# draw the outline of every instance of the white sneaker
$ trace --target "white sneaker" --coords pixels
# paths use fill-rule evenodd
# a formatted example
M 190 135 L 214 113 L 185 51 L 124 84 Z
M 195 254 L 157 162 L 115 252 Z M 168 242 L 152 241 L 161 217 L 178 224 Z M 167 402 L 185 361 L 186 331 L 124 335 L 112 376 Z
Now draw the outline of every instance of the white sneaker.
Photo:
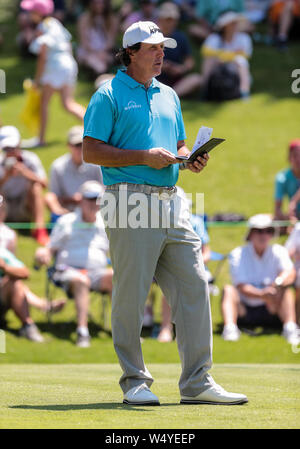
M 300 342 L 300 330 L 296 325 L 294 329 L 284 329 L 282 333 L 282 336 L 286 339 L 288 343 L 294 345 L 298 345 Z
M 222 334 L 222 338 L 226 341 L 238 341 L 240 337 L 241 333 L 237 326 L 234 324 L 230 324 L 224 326 Z
M 221 387 L 221 386 L 217 384 L 213 381 L 213 385 L 206 390 L 195 397 L 182 396 L 180 403 L 183 404 L 202 404 L 225 405 L 234 405 L 246 403 L 248 402 L 248 397 L 242 394 L 228 392 Z
M 43 343 L 44 342 L 44 338 L 43 337 L 39 331 L 37 327 L 34 323 L 30 324 L 24 324 L 20 330 L 19 331 L 19 335 L 28 339 L 29 340 L 39 343 Z
M 160 405 L 159 400 L 156 395 L 154 395 L 145 383 L 144 384 L 134 387 L 124 394 L 124 398 L 123 403 L 130 405 Z

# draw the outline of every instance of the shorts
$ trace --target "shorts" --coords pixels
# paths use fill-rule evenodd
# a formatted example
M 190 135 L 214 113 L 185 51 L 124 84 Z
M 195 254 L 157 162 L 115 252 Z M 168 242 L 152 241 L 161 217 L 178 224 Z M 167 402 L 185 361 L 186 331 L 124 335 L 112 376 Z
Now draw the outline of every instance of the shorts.
M 74 280 L 79 278 L 80 276 L 87 275 L 91 283 L 90 290 L 95 291 L 100 291 L 101 280 L 106 271 L 106 267 L 91 271 L 84 270 L 71 267 L 67 267 L 63 270 L 57 270 L 53 273 L 52 278 L 53 280 L 58 286 L 63 288 L 69 296 L 71 296 L 70 291 L 70 283 Z
M 31 211 L 28 209 L 27 204 L 27 195 L 25 192 L 25 194 L 19 197 L 15 198 L 6 198 L 7 208 L 7 213 L 6 222 L 30 222 L 32 218 Z
M 255 306 L 249 306 L 243 303 L 246 310 L 246 314 L 242 317 L 238 317 L 238 321 L 237 322 L 238 326 L 263 326 L 275 328 L 282 327 L 282 323 L 278 317 L 278 316 L 269 312 L 265 305 Z
M 70 64 L 65 66 L 59 67 L 51 67 L 45 71 L 40 81 L 41 85 L 50 85 L 54 89 L 58 90 L 67 85 L 71 87 L 75 86 L 77 79 L 78 70 L 77 68 L 77 64 L 71 62 Z

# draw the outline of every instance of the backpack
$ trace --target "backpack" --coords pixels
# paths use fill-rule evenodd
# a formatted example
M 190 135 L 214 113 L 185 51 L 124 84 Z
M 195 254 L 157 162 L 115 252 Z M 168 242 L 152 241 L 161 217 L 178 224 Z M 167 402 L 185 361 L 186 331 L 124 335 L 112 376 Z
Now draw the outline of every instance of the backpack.
M 240 98 L 240 79 L 237 66 L 232 63 L 224 63 L 218 65 L 212 72 L 207 83 L 205 99 L 208 101 L 214 101 L 218 102 L 230 100 Z

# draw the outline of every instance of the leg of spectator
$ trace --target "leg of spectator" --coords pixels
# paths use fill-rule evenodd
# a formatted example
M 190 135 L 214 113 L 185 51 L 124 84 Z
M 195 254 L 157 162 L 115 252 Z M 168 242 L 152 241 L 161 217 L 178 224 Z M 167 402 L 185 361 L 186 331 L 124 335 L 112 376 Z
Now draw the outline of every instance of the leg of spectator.
M 242 56 L 238 56 L 235 61 L 236 64 L 238 69 L 240 80 L 240 91 L 243 97 L 244 96 L 249 95 L 250 89 L 250 80 L 249 65 L 247 59 Z
M 237 324 L 237 320 L 239 315 L 240 301 L 239 294 L 236 288 L 231 285 L 225 285 L 223 290 L 221 302 L 221 308 L 224 324 L 225 325 L 233 324 Z
M 13 311 L 23 324 L 33 324 L 33 321 L 30 316 L 29 311 L 28 305 L 25 294 L 24 285 L 21 280 L 14 280 L 10 278 L 4 277 L 2 282 L 1 289 L 1 293 L 3 296 L 5 303 L 8 304 Z
M 281 300 L 278 303 L 277 313 L 279 317 L 283 324 L 285 323 L 292 322 L 296 322 L 295 300 L 293 293 L 291 289 L 288 288 L 283 291 Z
M 296 288 L 296 320 L 298 325 L 300 325 L 300 288 Z
M 40 133 L 39 137 L 40 141 L 40 145 L 45 143 L 45 138 L 46 130 L 48 119 L 48 110 L 49 102 L 52 96 L 55 91 L 50 85 L 45 85 L 42 87 L 41 100 L 41 114 Z
M 288 37 L 289 30 L 291 26 L 293 18 L 293 1 L 286 1 L 279 21 L 279 28 L 278 32 L 279 38 L 287 39 Z
M 59 201 L 55 193 L 51 192 L 47 192 L 44 197 L 45 203 L 48 208 L 50 211 L 51 212 L 57 215 L 62 215 L 69 212 L 69 211 L 62 206 Z
M 112 287 L 113 269 L 108 267 L 104 274 L 101 278 L 100 283 L 100 291 L 104 291 L 109 293 L 110 295 L 112 291 Z
M 202 75 L 196 73 L 188 75 L 174 85 L 173 87 L 178 96 L 181 97 L 185 96 L 191 93 L 200 88 L 203 83 L 203 79 Z
M 45 299 L 38 296 L 34 293 L 25 285 L 24 286 L 24 293 L 26 297 L 26 299 L 29 305 L 34 307 L 44 312 L 57 312 L 63 308 L 66 302 L 66 300 L 64 299 L 60 299 L 51 301 L 51 304 Z
M 171 318 L 171 309 L 167 301 L 165 296 L 163 294 L 162 301 L 162 320 L 161 329 L 159 334 L 157 338 L 159 342 L 169 342 L 173 340 L 172 329 L 173 328 Z
M 70 113 L 80 120 L 83 120 L 84 115 L 86 109 L 81 105 L 74 100 L 74 98 L 73 91 L 74 91 L 73 87 L 69 86 L 70 85 L 66 85 L 61 88 L 60 93 L 62 103 L 64 108 Z
M 36 182 L 33 182 L 28 192 L 27 205 L 32 214 L 33 221 L 37 226 L 37 228 L 45 228 L 44 213 L 44 208 L 43 189 L 40 183 Z
M 79 272 L 79 276 L 75 279 L 72 280 L 70 284 L 70 288 L 75 300 L 76 309 L 77 313 L 77 321 L 78 327 L 83 327 L 87 328 L 88 324 L 89 299 L 90 282 L 87 276 L 83 275 Z

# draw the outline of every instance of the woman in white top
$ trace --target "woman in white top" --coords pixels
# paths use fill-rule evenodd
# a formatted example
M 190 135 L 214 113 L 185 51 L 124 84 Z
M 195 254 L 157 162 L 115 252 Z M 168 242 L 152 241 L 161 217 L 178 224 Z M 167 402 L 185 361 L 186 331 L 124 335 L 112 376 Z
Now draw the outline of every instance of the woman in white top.
M 54 92 L 59 92 L 64 108 L 82 121 L 86 108 L 75 102 L 73 93 L 77 77 L 77 64 L 72 54 L 71 35 L 56 18 L 50 17 L 54 8 L 53 0 L 22 0 L 21 7 L 30 12 L 32 21 L 37 24 L 37 32 L 38 36 L 33 40 L 29 48 L 31 52 L 38 55 L 37 67 L 34 81 L 36 85 L 40 86 L 42 95 L 41 102 L 41 117 L 40 134 L 38 139 L 30 139 L 25 146 L 28 147 L 43 146 L 45 143 L 45 136 L 48 114 L 48 108 L 49 102 Z
M 79 47 L 77 53 L 78 62 L 90 68 L 98 75 L 106 72 L 109 66 L 113 61 L 113 54 L 112 50 L 115 45 L 119 24 L 117 17 L 112 14 L 110 0 L 90 0 L 88 3 L 88 10 L 81 15 L 78 22 Z
M 207 37 L 203 44 L 202 49 L 203 62 L 201 74 L 191 74 L 183 83 L 176 86 L 176 91 L 179 96 L 185 95 L 206 84 L 214 69 L 220 64 L 229 62 L 237 66 L 240 82 L 240 93 L 242 97 L 248 97 L 250 90 L 250 80 L 251 82 L 248 60 L 252 53 L 252 42 L 250 37 L 247 33 L 239 32 L 239 23 L 243 20 L 243 16 L 234 12 L 227 12 L 220 16 L 215 26 L 217 32 L 213 33 Z

